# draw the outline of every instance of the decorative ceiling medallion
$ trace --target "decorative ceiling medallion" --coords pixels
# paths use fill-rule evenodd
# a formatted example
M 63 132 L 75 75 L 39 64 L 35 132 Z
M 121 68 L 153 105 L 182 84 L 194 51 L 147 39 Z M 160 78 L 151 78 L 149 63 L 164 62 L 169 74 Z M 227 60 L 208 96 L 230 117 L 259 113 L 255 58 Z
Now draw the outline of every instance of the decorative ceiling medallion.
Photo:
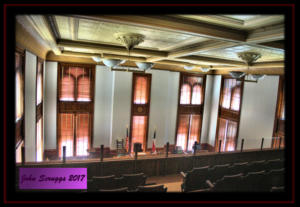
M 244 52 L 238 53 L 238 57 L 242 59 L 248 66 L 251 66 L 253 63 L 254 62 L 261 57 L 261 54 L 255 52 L 251 52 L 247 51 L 249 52 Z
M 126 47 L 128 51 L 129 51 L 139 44 L 143 42 L 145 37 L 145 36 L 140 34 L 134 33 L 116 33 L 115 36 L 118 41 Z

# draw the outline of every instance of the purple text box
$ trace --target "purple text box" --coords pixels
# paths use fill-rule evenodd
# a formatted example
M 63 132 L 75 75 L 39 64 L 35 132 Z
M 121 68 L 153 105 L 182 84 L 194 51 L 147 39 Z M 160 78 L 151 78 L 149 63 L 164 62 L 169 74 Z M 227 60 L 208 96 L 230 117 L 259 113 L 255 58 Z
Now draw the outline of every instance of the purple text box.
M 87 168 L 19 168 L 19 189 L 87 189 Z

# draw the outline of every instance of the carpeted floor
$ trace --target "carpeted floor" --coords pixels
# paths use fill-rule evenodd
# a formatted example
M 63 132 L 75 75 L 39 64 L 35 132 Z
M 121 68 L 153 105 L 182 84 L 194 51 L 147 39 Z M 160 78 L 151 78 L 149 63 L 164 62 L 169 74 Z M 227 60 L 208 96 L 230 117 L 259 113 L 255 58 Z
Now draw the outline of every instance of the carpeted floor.
M 167 191 L 168 192 L 181 192 L 182 176 L 179 174 L 174 174 L 176 175 L 159 176 L 151 177 L 147 178 L 147 182 L 145 183 L 153 183 L 160 184 L 164 184 L 164 186 L 168 188 Z

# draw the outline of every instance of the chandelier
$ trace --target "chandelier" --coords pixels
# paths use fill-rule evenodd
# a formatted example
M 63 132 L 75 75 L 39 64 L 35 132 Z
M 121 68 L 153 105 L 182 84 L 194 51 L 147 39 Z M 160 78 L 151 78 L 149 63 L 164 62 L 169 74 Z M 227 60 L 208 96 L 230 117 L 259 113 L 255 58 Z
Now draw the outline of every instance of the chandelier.
M 237 54 L 239 58 L 243 60 L 247 66 L 248 72 L 249 75 L 249 66 L 252 66 L 254 62 L 260 58 L 261 56 L 261 54 L 255 52 L 245 51 L 247 52 L 242 52 Z M 241 71 L 231 71 L 229 72 L 232 77 L 237 79 L 241 78 L 246 75 L 246 73 Z M 249 82 L 256 82 L 264 77 L 264 75 L 262 74 L 251 74 L 250 77 L 255 80 L 254 81 L 249 79 L 249 78 L 244 80 L 244 81 Z
M 145 37 L 146 36 L 136 33 L 116 33 L 115 36 L 118 41 L 123 45 L 126 47 L 129 52 L 136 46 L 143 42 Z
M 151 68 L 154 64 L 155 63 L 147 62 L 135 62 L 139 69 L 141 69 L 145 71 L 146 70 L 151 69 Z

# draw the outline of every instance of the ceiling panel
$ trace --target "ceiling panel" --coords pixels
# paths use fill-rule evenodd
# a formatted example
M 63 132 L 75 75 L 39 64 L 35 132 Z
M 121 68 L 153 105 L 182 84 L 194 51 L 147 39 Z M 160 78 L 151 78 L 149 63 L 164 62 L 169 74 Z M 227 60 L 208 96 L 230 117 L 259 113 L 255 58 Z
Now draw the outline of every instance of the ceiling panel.
M 256 61 L 258 62 L 269 61 L 273 61 L 284 60 L 284 51 L 280 50 L 274 50 L 249 46 L 247 45 L 241 45 L 239 46 L 231 47 L 223 49 L 213 50 L 204 52 L 200 52 L 194 55 L 197 55 L 220 58 L 225 59 L 227 59 L 241 61 L 241 60 L 242 59 L 238 58 L 237 53 L 247 51 L 256 52 L 260 53 L 263 56 Z
M 101 22 L 90 20 L 83 19 L 79 19 L 78 26 L 78 30 L 77 37 L 79 41 L 86 41 L 100 43 L 115 45 L 120 45 L 113 34 L 121 32 L 130 33 L 137 33 L 145 35 L 145 41 L 140 44 L 137 48 L 142 48 L 146 49 L 159 50 L 173 49 L 177 47 L 177 43 L 179 46 L 183 46 L 192 42 L 199 42 L 207 40 L 207 38 L 197 37 L 190 35 L 180 33 L 157 30 L 141 27 L 125 25 L 126 24 L 120 24 Z M 71 28 L 70 24 L 73 18 L 69 17 L 56 16 L 57 25 L 62 39 L 71 39 L 72 37 Z
M 72 17 L 59 16 L 55 16 L 55 20 L 57 25 L 60 36 L 63 39 L 72 39 L 71 29 L 70 26 L 71 26 L 70 21 L 74 20 L 73 19 Z

